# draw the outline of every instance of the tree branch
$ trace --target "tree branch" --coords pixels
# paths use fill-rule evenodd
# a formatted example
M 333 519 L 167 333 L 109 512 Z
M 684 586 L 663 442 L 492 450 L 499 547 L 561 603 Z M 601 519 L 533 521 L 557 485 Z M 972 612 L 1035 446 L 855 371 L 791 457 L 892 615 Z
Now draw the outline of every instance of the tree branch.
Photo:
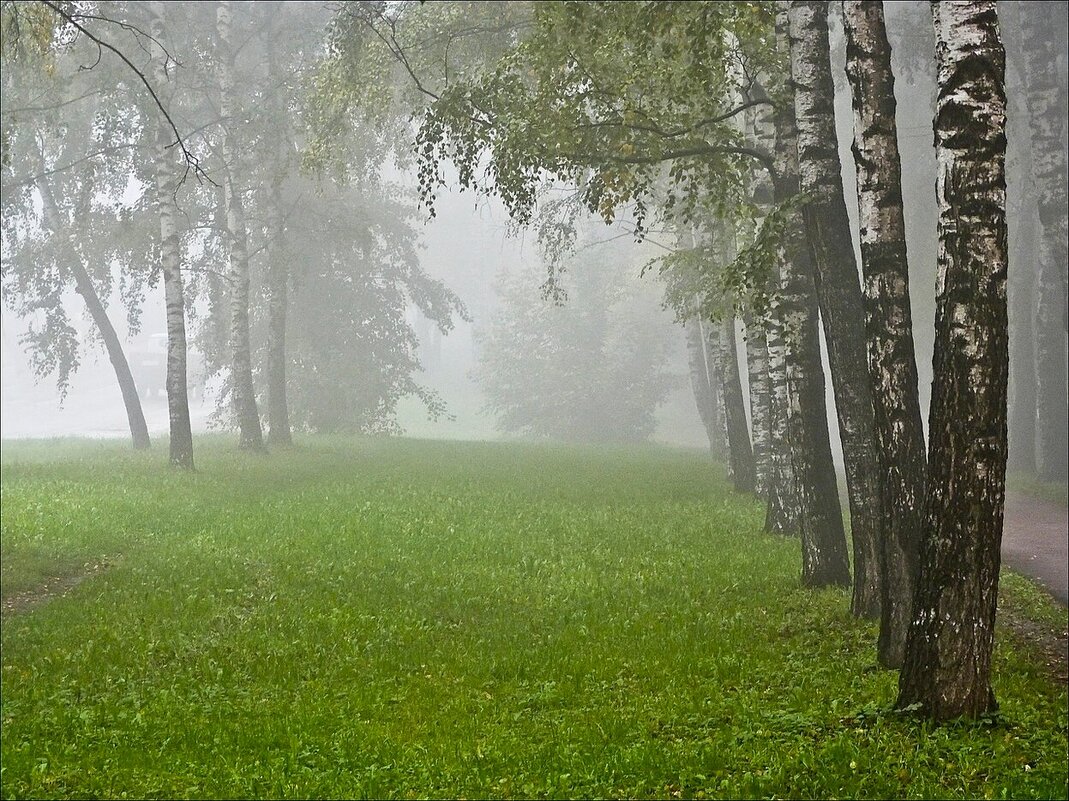
M 68 13 L 51 0 L 39 0 L 65 21 L 92 41 L 100 48 L 104 48 L 114 53 L 135 73 L 147 90 L 177 139 L 168 147 L 179 146 L 186 164 L 186 175 L 191 168 L 198 180 L 206 180 L 213 185 L 217 185 L 207 174 L 200 165 L 199 159 L 188 149 L 172 118 L 149 81 L 140 69 L 120 50 L 108 42 L 98 37 L 77 21 L 76 16 Z

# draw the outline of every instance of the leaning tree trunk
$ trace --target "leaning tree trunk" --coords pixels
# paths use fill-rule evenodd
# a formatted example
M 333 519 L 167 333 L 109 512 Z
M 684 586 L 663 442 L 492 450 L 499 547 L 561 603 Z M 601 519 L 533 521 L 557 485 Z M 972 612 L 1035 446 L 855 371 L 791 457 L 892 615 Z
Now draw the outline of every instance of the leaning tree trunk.
M 769 480 L 770 422 L 770 396 L 768 366 L 768 353 L 766 335 L 761 323 L 748 314 L 744 319 L 748 373 L 749 396 L 751 415 L 752 445 L 755 468 L 755 492 L 758 497 L 767 501 Z
M 811 587 L 850 584 L 846 542 L 829 436 L 823 370 L 819 345 L 817 300 L 812 259 L 804 238 L 802 216 L 796 213 L 787 230 L 781 253 L 781 309 L 787 370 L 787 423 L 799 510 L 798 523 L 802 544 L 802 584 Z M 776 202 L 784 203 L 799 193 L 797 135 L 793 102 L 778 105 L 775 117 Z M 787 2 L 777 2 L 776 29 L 777 48 L 785 55 L 788 47 Z
M 879 511 L 883 521 L 880 610 L 882 614 L 877 658 L 884 667 L 901 667 L 918 567 L 921 518 L 925 492 L 926 460 L 912 329 L 905 231 L 891 55 L 885 28 L 882 3 L 869 0 L 843 0 L 843 13 L 846 42 L 846 70 L 852 89 L 854 136 L 853 151 L 856 168 L 867 349 L 882 488 Z
M 880 613 L 880 567 L 882 532 L 879 465 L 876 450 L 872 387 L 867 365 L 865 321 L 861 293 L 842 184 L 836 134 L 827 19 L 827 2 L 791 2 L 789 13 L 791 74 L 794 86 L 801 190 L 811 197 L 803 209 L 806 230 L 816 268 L 816 287 L 827 346 L 843 450 L 849 500 L 855 576 L 852 609 L 855 615 L 869 617 Z
M 939 243 L 933 393 L 930 420 L 929 471 L 921 568 L 896 705 L 938 720 L 985 715 L 997 708 L 990 682 L 1003 518 L 1007 445 L 1006 416 L 1008 342 L 1006 285 L 1007 235 L 1005 212 L 1005 59 L 993 0 L 932 4 L 937 40 L 938 93 L 935 119 Z
M 88 273 L 81 261 L 72 228 L 63 221 L 52 190 L 46 177 L 36 181 L 42 199 L 43 226 L 53 236 L 68 236 L 69 265 L 75 280 L 75 290 L 82 297 L 88 311 L 101 336 L 116 376 L 126 411 L 134 449 L 139 450 L 149 449 L 151 443 L 139 395 L 119 338 Z
M 735 491 L 753 493 L 756 488 L 755 466 L 745 414 L 744 400 L 739 369 L 734 316 L 728 311 L 720 324 L 720 365 L 722 374 L 723 398 L 732 475 Z
M 161 235 L 160 247 L 165 296 L 168 343 L 166 384 L 168 400 L 170 431 L 170 461 L 172 465 L 192 470 L 194 465 L 187 382 L 187 346 L 185 324 L 184 293 L 177 219 L 179 214 L 176 201 L 177 183 L 172 156 L 172 132 L 161 114 L 156 127 L 154 146 L 154 176 Z M 153 77 L 157 90 L 167 84 L 166 53 L 158 42 L 163 36 L 160 2 L 152 2 L 149 7 Z
M 121 343 L 87 271 L 78 258 L 74 258 L 70 264 L 75 279 L 76 291 L 83 299 L 90 314 L 102 337 L 120 389 L 126 411 L 134 450 L 146 450 L 150 448 L 151 442 L 138 391 Z
M 217 6 L 217 26 L 219 42 L 219 75 L 221 115 L 223 119 L 222 151 L 225 163 L 224 188 L 227 226 L 230 244 L 228 277 L 231 291 L 230 340 L 232 358 L 230 384 L 234 414 L 240 430 L 240 447 L 255 450 L 264 447 L 253 383 L 249 325 L 249 297 L 250 283 L 246 226 L 243 199 L 235 184 L 240 171 L 239 148 L 234 131 L 237 124 L 233 82 L 233 66 L 234 50 L 231 44 L 231 10 L 228 0 L 223 0 Z

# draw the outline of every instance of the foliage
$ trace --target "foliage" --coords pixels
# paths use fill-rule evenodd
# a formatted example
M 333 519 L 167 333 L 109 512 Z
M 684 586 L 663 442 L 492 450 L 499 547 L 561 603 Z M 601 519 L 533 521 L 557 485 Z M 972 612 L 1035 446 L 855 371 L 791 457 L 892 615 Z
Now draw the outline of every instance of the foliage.
M 624 277 L 625 257 L 620 248 L 603 247 L 580 251 L 567 273 L 559 279 L 556 288 L 567 291 L 567 302 L 559 303 L 544 295 L 539 302 L 539 286 L 545 272 L 539 268 L 504 277 L 501 290 L 502 304 L 480 342 L 480 355 L 476 375 L 487 398 L 487 408 L 496 415 L 498 429 L 509 433 L 574 441 L 638 441 L 647 438 L 655 428 L 654 413 L 672 387 L 673 377 L 665 373 L 664 363 L 673 329 L 660 314 L 653 299 Z
M 548 2 L 521 8 L 518 21 L 486 21 L 486 7 L 523 4 L 411 3 L 349 5 L 337 14 L 333 40 L 336 50 L 357 41 L 376 67 L 335 56 L 326 62 L 333 79 L 350 90 L 387 72 L 389 62 L 414 91 L 405 99 L 419 123 L 416 145 L 422 201 L 433 210 L 433 192 L 444 183 L 443 162 L 455 164 L 461 187 L 500 196 L 518 226 L 534 225 L 548 261 L 547 291 L 554 292 L 560 260 L 574 243 L 574 219 L 588 212 L 606 220 L 633 219 L 638 240 L 647 232 L 651 218 L 680 227 L 705 226 L 711 216 L 724 221 L 753 242 L 738 260 L 728 259 L 715 274 L 696 274 L 706 305 L 749 304 L 761 315 L 770 301 L 767 274 L 777 249 L 769 236 L 751 237 L 759 212 L 750 198 L 753 171 L 771 171 L 771 156 L 743 137 L 744 117 L 777 98 L 784 71 L 774 49 L 772 3 Z M 449 51 L 457 29 L 489 32 L 483 49 Z M 576 188 L 568 198 L 545 201 L 548 189 Z M 767 224 L 760 232 L 775 233 Z
M 2 788 L 4 797 L 618 797 L 1065 798 L 1066 686 L 1049 681 L 1042 664 L 1000 635 L 994 658 L 1000 720 L 935 728 L 882 711 L 894 698 L 895 674 L 873 668 L 875 626 L 850 617 L 843 591 L 814 593 L 798 585 L 799 541 L 764 535 L 760 505 L 733 494 L 700 454 L 649 448 L 608 451 L 402 440 L 306 438 L 270 459 L 236 452 L 230 439 L 197 441 L 199 473 L 181 476 L 166 468 L 166 451 L 137 454 L 111 442 L 3 443 L 1 536 L 4 597 L 52 575 L 106 559 L 113 566 L 46 605 L 2 621 Z
M 83 346 L 63 299 L 74 283 L 70 262 L 77 259 L 87 271 L 104 302 L 116 288 L 125 304 L 131 329 L 138 330 L 141 299 L 151 276 L 152 231 L 144 226 L 153 219 L 145 195 L 130 197 L 127 188 L 147 181 L 139 141 L 144 117 L 126 100 L 130 87 L 103 68 L 83 72 L 77 69 L 87 56 L 83 46 L 55 54 L 53 74 L 12 66 L 7 74 L 3 105 L 6 145 L 3 181 L 3 261 L 1 270 L 4 306 L 29 319 L 29 330 L 23 339 L 38 377 L 54 375 L 62 395 L 79 365 Z
M 611 222 L 620 207 L 631 205 L 641 229 L 651 199 L 663 213 L 677 213 L 688 223 L 710 211 L 740 204 L 745 177 L 755 164 L 769 161 L 742 142 L 737 117 L 749 103 L 760 102 L 750 94 L 759 75 L 775 71 L 771 8 L 759 3 L 618 3 L 555 2 L 535 5 L 533 30 L 492 69 L 446 87 L 422 119 L 418 143 L 424 194 L 432 192 L 439 162 L 450 159 L 459 167 L 461 185 L 497 193 L 517 220 L 528 222 L 542 182 L 548 178 L 580 187 L 586 209 Z M 654 195 L 663 176 L 668 182 L 663 195 Z
M 419 371 L 416 337 L 405 312 L 416 307 L 445 334 L 452 329 L 454 318 L 469 319 L 461 300 L 440 282 L 427 276 L 419 266 L 416 234 L 411 224 L 412 209 L 399 189 L 366 184 L 351 186 L 327 182 L 315 188 L 306 186 L 309 201 L 296 209 L 289 228 L 287 247 L 302 258 L 295 271 L 289 331 L 291 416 L 296 427 L 317 431 L 399 432 L 394 413 L 400 397 L 411 394 L 422 400 L 432 418 L 446 414 L 439 396 L 417 383 L 413 375 Z
M 516 42 L 518 37 L 530 24 L 531 4 L 524 2 L 490 3 L 465 0 L 425 4 L 412 2 L 387 3 L 371 0 L 340 5 L 328 29 L 325 54 L 311 78 L 307 112 L 309 139 L 304 163 L 318 171 L 352 172 L 349 148 L 352 130 L 364 131 L 363 140 L 380 136 L 392 146 L 392 156 L 406 165 L 412 157 L 410 120 L 453 81 L 466 79 L 491 63 Z

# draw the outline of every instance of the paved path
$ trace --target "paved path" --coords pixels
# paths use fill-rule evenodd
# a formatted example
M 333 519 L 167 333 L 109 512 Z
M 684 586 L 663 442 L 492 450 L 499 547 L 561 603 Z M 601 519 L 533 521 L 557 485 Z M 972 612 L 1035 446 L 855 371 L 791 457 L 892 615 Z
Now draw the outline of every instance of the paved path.
M 1036 579 L 1062 604 L 1069 604 L 1069 511 L 1062 505 L 1010 493 L 1006 499 L 1002 554 L 1003 563 L 1018 572 Z

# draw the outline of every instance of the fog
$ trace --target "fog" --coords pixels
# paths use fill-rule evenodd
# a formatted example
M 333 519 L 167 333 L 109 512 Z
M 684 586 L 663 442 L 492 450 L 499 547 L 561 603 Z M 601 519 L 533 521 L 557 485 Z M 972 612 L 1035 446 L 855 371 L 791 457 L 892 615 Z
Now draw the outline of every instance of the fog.
M 597 392 L 626 396 L 653 382 L 646 406 L 618 430 L 620 441 L 648 440 L 693 448 L 710 447 L 692 392 L 684 329 L 667 303 L 658 269 L 642 269 L 678 242 L 655 224 L 646 241 L 636 241 L 627 213 L 611 226 L 585 212 L 573 219 L 575 243 L 558 254 L 547 254 L 535 226 L 516 226 L 500 198 L 463 190 L 451 165 L 430 213 L 418 200 L 421 180 L 408 152 L 414 128 L 406 111 L 379 128 L 356 119 L 323 145 L 321 131 L 281 122 L 283 108 L 315 117 L 323 111 L 304 97 L 322 54 L 327 7 L 283 4 L 273 24 L 262 11 L 236 3 L 233 24 L 241 49 L 225 77 L 196 65 L 222 59 L 192 6 L 172 6 L 163 21 L 168 46 L 178 55 L 177 82 L 159 96 L 205 174 L 186 175 L 175 195 L 181 215 L 182 262 L 186 277 L 191 428 L 196 432 L 234 429 L 236 386 L 227 343 L 234 264 L 222 226 L 233 195 L 244 199 L 249 256 L 251 367 L 259 413 L 266 420 L 274 259 L 288 260 L 291 309 L 288 332 L 290 411 L 297 431 L 352 431 L 454 439 L 538 438 L 603 441 L 595 413 L 625 413 Z M 0 436 L 7 438 L 80 436 L 126 438 L 130 430 L 115 372 L 94 323 L 63 262 L 84 259 L 131 365 L 149 431 L 156 438 L 166 436 L 171 421 L 162 376 L 168 330 L 148 160 L 108 162 L 93 173 L 58 166 L 79 159 L 79 136 L 115 148 L 115 138 L 143 137 L 156 110 L 125 65 L 111 58 L 82 73 L 75 69 L 87 43 L 77 41 L 50 69 L 71 72 L 67 87 L 27 60 L 5 69 L 5 148 L 3 352 Z M 888 3 L 888 25 L 895 56 L 897 108 L 921 409 L 926 413 L 931 386 L 936 244 L 932 104 L 935 88 L 929 36 L 917 22 L 916 3 Z M 1026 136 L 1026 112 L 1021 108 L 1019 63 L 1011 51 L 1010 182 L 1011 308 L 1032 283 L 1011 276 L 1033 270 L 1020 227 L 1030 190 L 1017 140 Z M 831 39 L 842 177 L 860 264 L 851 117 L 841 25 L 833 16 Z M 42 179 L 54 185 L 64 223 L 47 222 Z M 834 453 L 842 469 L 831 381 L 825 382 Z M 748 394 L 744 326 L 736 323 L 742 389 Z M 42 97 L 55 101 L 38 118 L 17 110 Z M 1032 370 L 1012 362 L 1026 352 L 1011 345 L 1011 382 Z M 211 117 L 236 105 L 239 125 L 221 125 Z M 551 273 L 564 294 L 554 300 L 542 285 Z M 272 42 L 285 42 L 274 55 L 262 31 L 277 24 Z M 349 330 L 343 343 L 324 344 L 330 330 Z M 1031 326 L 1018 320 L 1011 337 L 1032 337 Z M 551 418 L 590 413 L 590 425 Z M 264 90 L 270 76 L 282 89 L 277 100 Z M 70 100 L 84 90 L 101 95 L 98 101 Z M 151 78 L 146 49 L 134 61 Z M 270 139 L 292 139 L 272 157 Z M 347 305 L 346 291 L 368 307 Z M 366 279 L 372 297 L 354 287 Z M 115 40 L 131 48 L 137 36 Z M 335 381 L 328 371 L 350 370 Z M 609 344 L 625 355 L 611 359 Z

